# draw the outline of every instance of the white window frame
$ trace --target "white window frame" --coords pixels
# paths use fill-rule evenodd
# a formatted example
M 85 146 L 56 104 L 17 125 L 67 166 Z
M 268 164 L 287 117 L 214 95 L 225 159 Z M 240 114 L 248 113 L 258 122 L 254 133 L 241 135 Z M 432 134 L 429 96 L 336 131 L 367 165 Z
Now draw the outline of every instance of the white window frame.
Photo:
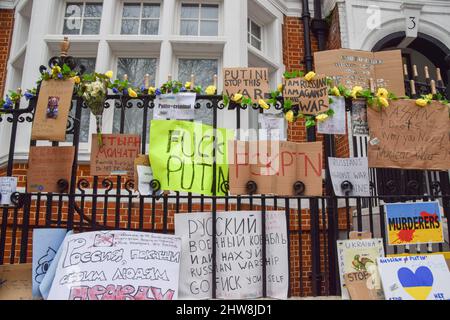
M 161 34 L 161 21 L 163 14 L 163 4 L 159 1 L 153 1 L 125 0 L 121 1 L 119 13 L 119 21 L 116 28 L 115 33 L 123 36 L 157 36 Z M 141 6 L 140 11 L 140 18 L 124 18 L 131 20 L 139 20 L 139 26 L 137 34 L 122 34 L 121 31 L 122 26 L 123 14 L 125 4 L 138 4 L 139 2 Z M 155 4 L 159 5 L 160 9 L 160 14 L 158 18 L 158 34 L 142 34 L 141 32 L 142 20 L 156 20 L 156 18 L 142 18 L 143 8 L 144 4 Z
M 59 15 L 60 23 L 59 21 L 58 26 L 57 33 L 62 35 L 71 36 L 96 36 L 100 35 L 101 29 L 102 21 L 104 17 L 103 11 L 104 7 L 104 0 L 88 0 L 80 1 L 76 0 L 72 1 L 68 0 L 65 0 L 63 4 L 62 10 L 62 14 Z M 64 24 L 67 19 L 80 19 L 81 21 L 80 32 L 77 34 L 64 34 Z M 85 19 L 90 20 L 100 20 L 100 25 L 98 34 L 83 34 L 83 23 Z M 86 4 L 92 4 L 97 3 L 102 5 L 102 15 L 98 18 L 88 17 L 84 17 L 85 9 Z M 80 18 L 69 18 L 65 17 L 68 2 L 69 3 L 75 3 L 83 5 L 82 13 Z
M 177 35 L 184 37 L 220 37 L 223 33 L 223 7 L 221 1 L 209 1 L 203 2 L 205 1 L 191 0 L 181 0 L 178 2 L 177 9 L 178 11 L 175 16 L 176 20 L 176 24 L 175 25 L 176 29 L 174 33 Z M 218 18 L 217 20 L 218 26 L 218 30 L 217 35 L 211 36 L 200 36 L 200 22 L 202 21 L 201 16 L 201 6 L 206 5 L 216 5 L 218 8 Z M 182 20 L 196 21 L 198 22 L 197 33 L 196 35 L 181 35 L 181 13 L 183 4 L 194 4 L 199 5 L 199 19 L 184 19 Z M 215 19 L 202 19 L 205 21 L 216 21 Z
M 264 35 L 264 26 L 256 21 L 255 19 L 249 16 L 247 19 L 247 43 L 253 48 L 259 51 L 263 52 L 265 40 Z M 253 23 L 258 27 L 260 28 L 260 34 L 261 38 L 259 39 L 254 35 L 253 35 L 251 27 L 251 23 Z M 255 47 L 251 42 L 252 38 L 253 38 L 260 42 L 260 48 Z
M 175 80 L 179 80 L 179 65 L 180 59 L 201 60 L 217 60 L 217 74 L 218 82 L 221 83 L 219 79 L 221 79 L 222 74 L 223 62 L 222 63 L 223 57 L 213 53 L 209 54 L 205 53 L 201 55 L 201 56 L 193 54 L 174 55 L 172 70 L 173 70 L 173 74 L 177 77 L 172 79 Z M 209 85 L 213 85 L 213 83 L 214 79 L 212 77 Z M 194 85 L 196 85 L 195 81 L 194 80 Z M 203 88 L 204 91 L 207 88 Z M 219 88 L 218 91 L 220 91 Z M 194 76 L 195 78 L 195 73 Z

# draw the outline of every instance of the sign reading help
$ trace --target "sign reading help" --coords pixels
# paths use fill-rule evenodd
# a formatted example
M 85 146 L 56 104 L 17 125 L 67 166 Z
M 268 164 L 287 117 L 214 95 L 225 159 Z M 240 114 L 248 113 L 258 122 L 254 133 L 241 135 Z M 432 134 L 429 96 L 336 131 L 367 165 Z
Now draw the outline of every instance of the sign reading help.
M 294 105 L 299 105 L 299 112 L 308 115 L 315 115 L 327 111 L 329 105 L 327 80 L 326 76 L 317 76 L 309 82 L 304 78 L 285 79 L 283 95 L 285 99 L 290 99 Z
M 239 93 L 252 99 L 252 102 L 256 103 L 261 99 L 265 99 L 270 90 L 269 85 L 268 68 L 223 68 L 224 80 L 224 93 L 231 97 L 234 93 Z

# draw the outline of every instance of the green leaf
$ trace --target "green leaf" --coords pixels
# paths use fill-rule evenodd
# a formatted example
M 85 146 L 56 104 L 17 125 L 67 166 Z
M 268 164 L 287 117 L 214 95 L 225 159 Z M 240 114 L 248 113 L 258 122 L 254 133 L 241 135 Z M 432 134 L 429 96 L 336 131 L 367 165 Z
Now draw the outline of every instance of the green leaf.
M 313 120 L 307 120 L 305 124 L 306 128 L 310 128 L 315 126 L 316 124 L 317 123 Z
M 332 109 L 328 109 L 325 113 L 329 116 L 333 116 L 335 113 L 336 112 Z

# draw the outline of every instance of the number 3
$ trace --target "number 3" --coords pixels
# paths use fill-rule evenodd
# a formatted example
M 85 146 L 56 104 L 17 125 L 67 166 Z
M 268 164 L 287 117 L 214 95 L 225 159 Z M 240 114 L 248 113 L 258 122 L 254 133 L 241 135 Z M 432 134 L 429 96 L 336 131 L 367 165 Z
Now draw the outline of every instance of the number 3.
M 409 17 L 413 25 L 412 27 L 408 27 L 409 30 L 415 29 L 416 25 L 415 18 L 417 17 Z

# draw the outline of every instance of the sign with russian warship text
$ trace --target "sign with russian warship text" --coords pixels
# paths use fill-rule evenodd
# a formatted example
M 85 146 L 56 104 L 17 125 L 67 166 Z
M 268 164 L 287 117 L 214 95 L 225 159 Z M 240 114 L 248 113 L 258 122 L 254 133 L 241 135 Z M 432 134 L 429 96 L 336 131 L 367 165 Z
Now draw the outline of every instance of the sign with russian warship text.
M 233 131 L 225 129 L 216 129 L 216 143 L 214 143 L 214 127 L 193 122 L 172 120 L 152 120 L 150 131 L 150 152 L 149 156 L 154 178 L 160 182 L 162 190 L 184 191 L 208 195 L 213 195 L 213 189 L 214 144 L 216 144 L 216 195 L 225 195 L 226 190 L 224 186 L 228 180 L 227 145 L 227 140 L 233 139 Z
M 224 82 L 224 94 L 231 96 L 236 93 L 240 93 L 244 96 L 251 98 L 254 103 L 261 99 L 265 99 L 270 91 L 269 84 L 268 68 L 223 68 Z
M 163 119 L 182 120 L 193 120 L 195 116 L 196 93 L 179 93 L 177 94 L 170 94 L 158 95 L 154 102 L 155 106 L 153 110 L 153 119 L 158 119 L 165 120 Z
M 216 272 L 217 298 L 234 299 L 249 299 L 262 297 L 262 248 L 261 211 L 230 211 L 228 212 L 218 212 L 216 221 L 217 231 Z M 212 297 L 212 217 L 211 212 L 201 213 L 175 214 L 175 233 L 182 238 L 182 248 L 179 298 L 184 299 L 207 299 Z M 289 281 L 286 218 L 285 213 L 280 211 L 269 211 L 265 213 L 266 219 L 266 279 L 268 296 L 280 299 L 286 299 Z
M 249 181 L 254 181 L 257 185 L 256 194 L 295 195 L 294 185 L 297 181 L 301 181 L 305 186 L 304 194 L 310 196 L 318 196 L 322 195 L 322 169 L 323 165 L 322 142 L 298 143 L 283 141 L 229 141 L 229 154 L 230 194 L 242 195 L 248 193 L 246 186 Z
M 435 243 L 440 243 L 444 242 L 443 226 L 442 219 L 438 202 L 416 202 L 412 203 L 386 203 L 386 226 L 389 245 L 422 244 Z
M 436 255 L 395 257 L 383 258 L 378 258 L 378 266 L 386 300 L 450 300 L 450 273 L 443 254 Z
M 352 88 L 355 86 L 361 86 L 366 89 L 369 88 L 369 79 L 373 79 L 375 88 L 384 87 L 398 96 L 405 96 L 402 55 L 400 50 L 396 50 L 373 52 L 345 49 L 339 49 L 316 52 L 314 53 L 315 67 L 317 73 L 324 74 L 333 78 L 335 85 L 341 84 L 348 88 Z
M 283 95 L 285 99 L 290 99 L 294 105 L 299 105 L 299 112 L 308 115 L 316 115 L 319 113 L 327 111 L 329 103 L 328 94 L 327 76 L 318 76 L 308 82 L 305 78 L 301 78 L 285 79 Z
M 376 264 L 376 258 L 384 256 L 383 239 L 357 239 L 352 240 L 337 240 L 338 260 L 340 278 L 342 299 L 349 299 L 349 294 L 345 285 L 344 274 L 355 272 L 364 271 L 370 272 L 372 270 L 371 265 Z
M 317 123 L 317 132 L 323 134 L 331 134 L 346 135 L 346 118 L 345 101 L 345 97 L 336 97 L 332 97 L 333 102 L 328 107 L 334 111 L 334 115 L 328 118 L 326 121 Z
M 177 300 L 181 249 L 181 239 L 177 236 L 130 231 L 120 231 L 98 231 L 69 235 L 63 243 L 63 251 L 60 258 L 48 299 L 54 300 Z
M 335 192 L 336 196 L 346 196 L 341 187 L 341 184 L 345 181 L 349 181 L 353 187 L 352 191 L 347 195 L 352 196 L 370 196 L 369 177 L 368 161 L 366 157 L 358 158 L 337 158 L 329 157 L 328 159 L 330 175 L 332 180 L 334 192 Z
M 375 144 L 369 143 L 368 148 L 369 167 L 382 168 L 443 170 L 450 170 L 450 128 L 449 107 L 439 102 L 435 101 L 423 108 L 416 105 L 414 100 L 399 100 L 390 102 L 390 106 L 379 111 L 368 108 L 368 117 L 370 132 L 370 139 L 379 141 Z
M 140 151 L 140 135 L 118 134 L 102 134 L 103 145 L 99 146 L 96 138 L 97 134 L 92 134 L 90 171 L 91 175 L 96 176 L 123 175 L 133 176 L 134 172 L 134 161 Z

